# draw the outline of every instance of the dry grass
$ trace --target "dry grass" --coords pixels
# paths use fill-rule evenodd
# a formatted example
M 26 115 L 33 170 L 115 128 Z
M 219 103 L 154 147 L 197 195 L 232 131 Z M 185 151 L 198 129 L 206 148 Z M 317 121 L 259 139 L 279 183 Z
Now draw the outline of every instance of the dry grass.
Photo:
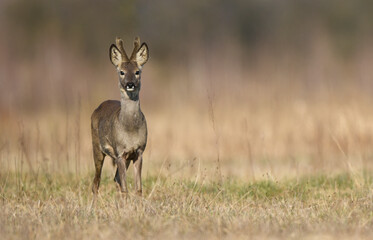
M 249 238 L 260 239 L 344 239 L 355 238 L 368 239 L 372 237 L 373 211 L 371 161 L 371 149 L 373 131 L 371 124 L 373 115 L 368 105 L 370 101 L 360 97 L 357 104 L 352 101 L 340 103 L 335 99 L 327 104 L 322 101 L 293 100 L 279 101 L 246 98 L 248 103 L 229 108 L 239 97 L 233 99 L 207 96 L 202 105 L 190 103 L 181 109 L 177 103 L 170 103 L 167 108 L 147 108 L 146 101 L 142 103 L 148 119 L 150 135 L 144 163 L 144 198 L 132 196 L 125 203 L 118 197 L 113 180 L 114 169 L 109 161 L 105 163 L 99 201 L 96 209 L 90 209 L 93 166 L 90 142 L 89 117 L 91 106 L 77 105 L 63 115 L 58 111 L 50 111 L 33 116 L 22 116 L 16 121 L 3 118 L 1 150 L 0 193 L 0 233 L 3 239 L 55 239 L 162 238 L 209 239 L 226 238 L 245 239 Z
M 178 96 L 169 96 L 169 101 L 154 103 L 146 98 L 141 102 L 148 121 L 149 133 L 148 145 L 145 154 L 145 174 L 156 175 L 163 164 L 163 173 L 174 177 L 189 178 L 194 176 L 197 171 L 205 173 L 211 181 L 221 177 L 232 177 L 244 180 L 260 179 L 264 175 L 269 175 L 275 180 L 285 177 L 300 177 L 305 174 L 351 172 L 372 169 L 373 151 L 371 147 L 373 143 L 373 112 L 371 108 L 371 99 L 356 93 L 330 95 L 326 97 L 321 95 L 309 99 L 297 96 L 292 91 L 285 97 L 268 89 L 268 85 L 245 84 L 232 87 L 231 91 L 236 93 L 234 97 L 222 95 L 219 89 L 212 93 L 207 92 L 200 96 L 194 96 L 190 99 Z M 90 114 L 101 100 L 97 100 L 91 104 L 85 102 L 71 106 L 68 110 L 53 109 L 32 114 L 27 113 L 13 114 L 1 118 L 0 161 L 4 171 L 54 172 L 72 172 L 78 174 L 92 172 L 92 160 L 90 132 Z M 110 169 L 109 163 L 105 168 Z
M 23 175 L 2 174 L 0 228 L 3 239 L 69 239 L 150 238 L 154 239 L 175 238 L 188 239 L 192 238 L 205 239 L 228 238 L 243 239 L 251 238 L 258 239 L 300 238 L 307 239 L 361 238 L 369 239 L 373 236 L 372 227 L 373 209 L 371 188 L 373 183 L 371 176 L 367 175 L 350 176 L 345 174 L 328 177 L 322 175 L 302 178 L 297 180 L 285 180 L 278 182 L 267 180 L 246 183 L 234 181 L 225 181 L 222 185 L 200 181 L 176 180 L 169 178 L 158 178 L 147 176 L 144 182 L 144 195 L 142 199 L 132 195 L 125 203 L 118 196 L 112 180 L 112 176 L 104 175 L 100 198 L 95 209 L 90 209 L 90 187 L 91 177 L 86 175 L 78 178 L 70 175 L 41 175 L 34 177 Z
M 51 239 L 166 238 L 184 238 L 215 239 L 219 238 L 290 239 L 340 239 L 372 237 L 372 194 L 373 124 L 372 98 L 367 85 L 362 84 L 372 76 L 370 68 L 364 67 L 361 72 L 336 66 L 324 53 L 304 65 L 295 61 L 269 62 L 270 58 L 258 61 L 263 62 L 247 69 L 237 64 L 245 59 L 232 56 L 225 58 L 224 67 L 218 67 L 222 58 L 214 53 L 200 53 L 183 67 L 175 64 L 169 72 L 163 67 L 149 64 L 143 74 L 141 104 L 148 121 L 149 137 L 144 160 L 144 197 L 140 198 L 133 196 L 124 204 L 118 197 L 112 180 L 115 170 L 107 160 L 105 164 L 97 209 L 90 210 L 91 193 L 90 186 L 93 176 L 93 164 L 90 134 L 90 114 L 102 100 L 119 98 L 115 74 L 108 62 L 103 69 L 95 70 L 73 61 L 74 53 L 55 50 L 60 54 L 51 54 L 51 61 L 41 55 L 32 63 L 26 62 L 6 71 L 19 85 L 28 84 L 36 88 L 30 90 L 10 84 L 1 89 L 0 120 L 0 235 L 5 239 Z M 45 61 L 52 67 L 45 70 Z M 162 84 L 163 77 L 171 80 Z M 320 65 L 329 67 L 323 72 Z M 362 66 L 370 66 L 368 59 Z M 40 85 L 31 84 L 40 80 Z

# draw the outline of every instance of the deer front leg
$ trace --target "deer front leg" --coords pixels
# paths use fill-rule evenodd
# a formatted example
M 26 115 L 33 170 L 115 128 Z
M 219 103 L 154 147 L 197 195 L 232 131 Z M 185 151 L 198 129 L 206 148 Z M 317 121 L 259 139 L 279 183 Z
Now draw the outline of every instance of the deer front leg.
M 139 150 L 137 158 L 134 162 L 134 168 L 135 182 L 135 186 L 137 194 L 140 196 L 142 195 L 142 182 L 141 178 L 142 164 L 142 151 L 140 152 Z
M 125 159 L 122 157 L 118 157 L 116 161 L 118 169 L 119 177 L 119 186 L 122 193 L 128 193 L 128 191 L 126 179 L 126 166 Z
M 120 182 L 120 178 L 119 174 L 118 167 L 117 167 L 114 179 L 114 181 L 120 185 L 121 184 Z M 126 169 L 127 171 L 130 164 L 130 161 L 127 160 L 126 163 Z

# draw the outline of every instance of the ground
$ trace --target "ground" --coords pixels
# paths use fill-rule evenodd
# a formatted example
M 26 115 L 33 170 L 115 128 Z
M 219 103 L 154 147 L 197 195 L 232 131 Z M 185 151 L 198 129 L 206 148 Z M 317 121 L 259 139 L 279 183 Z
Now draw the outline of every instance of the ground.
M 340 239 L 355 238 L 368 239 L 373 237 L 373 198 L 372 193 L 373 177 L 367 173 L 343 173 L 332 176 L 322 175 L 304 176 L 298 179 L 289 179 L 276 182 L 271 180 L 260 180 L 245 182 L 233 179 L 225 179 L 221 182 L 203 181 L 201 177 L 194 180 L 173 179 L 160 176 L 147 176 L 144 180 L 144 192 L 142 198 L 130 193 L 126 199 L 119 195 L 110 173 L 104 172 L 98 203 L 91 209 L 92 194 L 90 190 L 92 175 L 78 176 L 74 174 L 45 174 L 33 175 L 27 174 L 17 175 L 10 173 L 1 175 L 0 233 L 3 239 L 125 239 L 164 239 L 165 237 L 173 239 L 218 239 L 222 238 L 245 239 Z M 131 178 L 130 185 L 133 193 Z

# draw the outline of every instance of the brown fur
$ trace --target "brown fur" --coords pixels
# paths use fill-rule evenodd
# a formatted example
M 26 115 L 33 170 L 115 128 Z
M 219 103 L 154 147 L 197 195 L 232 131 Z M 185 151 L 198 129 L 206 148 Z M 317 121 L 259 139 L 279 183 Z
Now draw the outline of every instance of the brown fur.
M 117 171 L 114 179 L 118 184 L 121 192 L 128 193 L 126 181 L 126 171 L 131 161 L 134 163 L 135 181 L 136 192 L 141 195 L 142 191 L 141 181 L 142 155 L 145 149 L 147 140 L 147 127 L 145 117 L 140 108 L 139 93 L 141 86 L 141 69 L 148 59 L 148 46 L 144 43 L 140 46 L 140 40 L 136 38 L 134 44 L 134 49 L 130 59 L 127 56 L 124 49 L 122 39 L 116 38 L 116 45 L 111 45 L 110 50 L 110 60 L 116 67 L 119 77 L 119 86 L 121 93 L 121 101 L 109 100 L 102 103 L 93 113 L 91 117 L 91 126 L 93 153 L 96 172 L 94 177 L 92 189 L 95 201 L 98 191 L 100 182 L 102 167 L 105 156 L 109 156 L 117 166 Z

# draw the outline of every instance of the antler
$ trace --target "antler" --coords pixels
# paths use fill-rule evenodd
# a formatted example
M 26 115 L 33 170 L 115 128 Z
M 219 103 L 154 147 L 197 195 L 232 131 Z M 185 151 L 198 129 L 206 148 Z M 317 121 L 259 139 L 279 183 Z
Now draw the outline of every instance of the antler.
M 138 37 L 136 37 L 134 41 L 134 48 L 131 55 L 130 60 L 135 61 L 136 59 L 136 54 L 140 47 L 140 38 Z
M 124 61 L 129 62 L 129 59 L 125 51 L 123 43 L 123 40 L 117 37 L 116 38 L 116 45 L 122 54 Z

